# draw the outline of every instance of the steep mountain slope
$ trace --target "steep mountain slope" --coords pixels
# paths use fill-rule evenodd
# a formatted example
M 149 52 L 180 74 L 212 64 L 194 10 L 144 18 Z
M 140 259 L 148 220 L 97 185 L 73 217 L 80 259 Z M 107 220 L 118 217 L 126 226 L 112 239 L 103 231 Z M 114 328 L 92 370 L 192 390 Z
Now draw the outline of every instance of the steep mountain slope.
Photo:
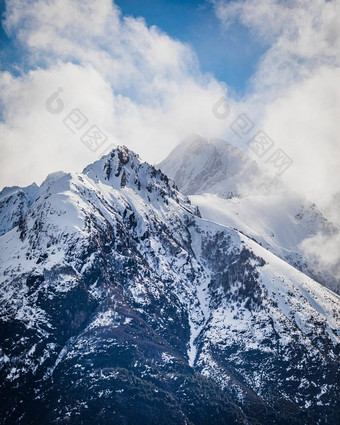
M 5 424 L 81 424 L 161 424 L 336 424 L 340 405 L 339 394 L 340 298 L 237 231 L 201 218 L 199 212 L 164 174 L 141 160 L 123 146 L 77 174 L 61 174 L 48 179 L 18 224 L 0 237 L 1 367 L 0 378 L 2 399 L 1 422 Z
M 335 234 L 339 231 L 335 225 L 327 221 L 317 207 L 286 187 L 277 179 L 261 173 L 253 160 L 224 141 L 215 139 L 209 140 L 198 137 L 192 137 L 185 143 L 178 146 L 159 166 L 168 176 L 174 179 L 180 191 L 188 195 L 194 204 L 198 206 L 203 217 L 224 225 L 235 228 L 254 239 L 272 252 L 292 265 L 336 292 L 340 293 L 340 282 L 336 269 L 321 267 L 317 259 L 305 255 L 304 242 L 316 235 L 327 237 Z

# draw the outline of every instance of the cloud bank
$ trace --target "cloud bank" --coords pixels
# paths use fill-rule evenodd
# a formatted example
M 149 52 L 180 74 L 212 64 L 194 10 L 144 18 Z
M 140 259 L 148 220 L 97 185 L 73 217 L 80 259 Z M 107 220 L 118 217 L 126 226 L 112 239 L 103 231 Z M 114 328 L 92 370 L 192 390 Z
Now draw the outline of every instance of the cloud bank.
M 274 141 L 294 159 L 294 165 L 284 176 L 287 183 L 310 198 L 324 205 L 331 201 L 333 195 L 340 191 L 339 159 L 340 155 L 340 130 L 339 126 L 340 102 L 340 1 L 310 0 L 283 1 L 279 0 L 243 0 L 229 2 L 215 1 L 216 13 L 223 25 L 227 27 L 237 20 L 250 29 L 252 34 L 268 46 L 266 53 L 260 59 L 256 73 L 252 78 L 250 91 L 243 100 L 245 109 L 256 116 L 257 120 Z
M 107 147 L 110 143 L 125 144 L 140 153 L 143 158 L 152 162 L 160 161 L 187 133 L 197 132 L 210 135 L 223 135 L 225 124 L 218 122 L 211 112 L 211 104 L 225 92 L 226 86 L 209 75 L 202 74 L 194 51 L 188 46 L 171 38 L 155 27 L 150 27 L 141 19 L 121 16 L 119 9 L 109 0 L 64 0 L 42 1 L 18 0 L 8 2 L 3 25 L 10 37 L 14 38 L 26 54 L 26 67 L 29 71 L 20 70 L 19 77 L 3 71 L 0 75 L 0 99 L 2 120 L 0 127 L 1 185 L 28 184 L 33 180 L 40 182 L 47 173 L 60 169 L 69 170 L 80 169 L 88 163 L 96 159 L 96 154 L 88 150 L 63 124 L 65 118 L 72 109 L 77 108 L 87 117 L 89 125 L 97 125 L 108 138 Z M 52 115 L 45 109 L 45 100 L 60 87 L 64 90 L 60 96 L 65 109 L 58 115 Z

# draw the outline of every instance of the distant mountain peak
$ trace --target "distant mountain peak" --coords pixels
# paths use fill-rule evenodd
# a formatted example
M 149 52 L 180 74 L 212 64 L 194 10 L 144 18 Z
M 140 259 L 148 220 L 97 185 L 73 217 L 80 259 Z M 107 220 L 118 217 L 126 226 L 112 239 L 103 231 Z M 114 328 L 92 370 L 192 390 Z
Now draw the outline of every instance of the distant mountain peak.
M 261 174 L 256 162 L 249 158 L 246 154 L 236 147 L 219 138 L 208 139 L 198 135 L 194 135 L 187 138 L 174 149 L 158 166 L 170 177 L 175 181 L 180 191 L 184 194 L 188 195 L 208 193 L 213 193 L 220 196 L 228 198 L 241 195 L 244 190 L 245 183 L 259 178 Z

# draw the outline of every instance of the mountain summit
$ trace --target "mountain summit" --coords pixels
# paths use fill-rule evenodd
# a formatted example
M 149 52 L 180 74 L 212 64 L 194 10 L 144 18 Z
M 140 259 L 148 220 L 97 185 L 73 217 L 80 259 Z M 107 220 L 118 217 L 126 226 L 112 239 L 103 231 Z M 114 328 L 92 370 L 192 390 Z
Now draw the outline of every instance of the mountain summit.
M 178 191 L 173 181 L 124 147 L 120 147 L 79 173 L 59 173 L 39 187 L 6 189 L 1 195 L 2 235 L 0 239 L 1 366 L 0 379 L 2 399 L 0 415 L 3 424 L 154 424 L 184 425 L 239 424 L 336 424 L 340 413 L 339 389 L 340 305 L 339 297 L 267 250 L 255 241 L 230 227 L 200 217 L 199 209 Z
M 220 139 L 207 139 L 197 135 L 192 135 L 186 139 L 175 148 L 165 160 L 161 162 L 158 166 L 166 174 L 173 178 L 183 194 L 190 195 L 201 195 L 205 193 L 212 193 L 220 196 L 224 198 L 229 198 L 243 194 L 245 188 L 241 186 L 244 181 L 250 182 L 254 179 L 259 179 L 261 175 L 260 171 L 255 161 L 251 160 L 248 156 L 236 147 Z

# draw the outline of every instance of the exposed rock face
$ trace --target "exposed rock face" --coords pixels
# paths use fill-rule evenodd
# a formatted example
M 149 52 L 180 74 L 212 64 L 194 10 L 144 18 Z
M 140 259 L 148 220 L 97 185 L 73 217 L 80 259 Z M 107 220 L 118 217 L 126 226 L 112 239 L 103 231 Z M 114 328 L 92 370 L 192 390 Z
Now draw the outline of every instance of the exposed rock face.
M 138 156 L 123 147 L 115 150 L 78 174 L 61 174 L 39 190 L 39 197 L 32 200 L 23 213 L 20 225 L 13 222 L 0 238 L 1 366 L 0 378 L 2 401 L 0 414 L 2 424 L 196 424 L 336 424 L 339 416 L 339 297 L 290 266 L 241 233 L 200 218 L 199 212 L 163 173 L 140 160 Z

